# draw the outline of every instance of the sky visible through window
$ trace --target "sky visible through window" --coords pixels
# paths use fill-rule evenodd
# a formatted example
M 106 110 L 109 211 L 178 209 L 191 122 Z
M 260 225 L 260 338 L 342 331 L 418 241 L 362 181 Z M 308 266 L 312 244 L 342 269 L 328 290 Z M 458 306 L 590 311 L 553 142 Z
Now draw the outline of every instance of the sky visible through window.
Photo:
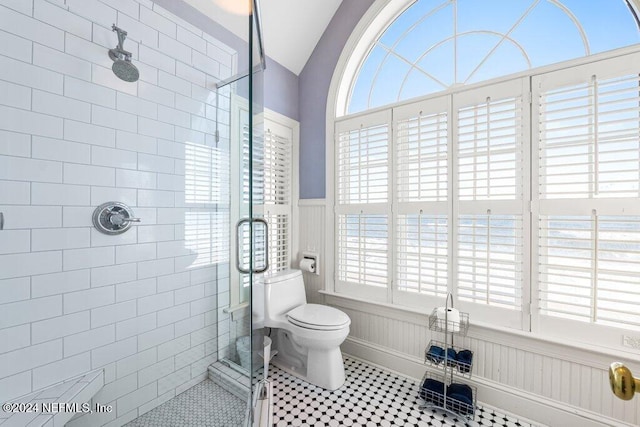
M 640 43 L 640 35 L 634 17 L 624 0 L 418 0 L 393 22 L 373 45 L 352 85 L 348 113 L 353 113 L 445 90 L 453 86 L 475 83 L 525 70 Z

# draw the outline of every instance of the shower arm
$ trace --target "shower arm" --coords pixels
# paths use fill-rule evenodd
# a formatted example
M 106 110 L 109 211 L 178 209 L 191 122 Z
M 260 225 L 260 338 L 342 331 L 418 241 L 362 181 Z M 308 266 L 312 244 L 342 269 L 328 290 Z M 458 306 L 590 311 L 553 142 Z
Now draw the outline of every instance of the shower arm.
M 133 53 L 124 50 L 123 45 L 126 38 L 128 34 L 127 32 L 121 29 L 114 24 L 112 26 L 112 31 L 117 33 L 118 40 L 118 44 L 115 50 L 116 50 L 125 57 L 125 60 L 130 60 Z

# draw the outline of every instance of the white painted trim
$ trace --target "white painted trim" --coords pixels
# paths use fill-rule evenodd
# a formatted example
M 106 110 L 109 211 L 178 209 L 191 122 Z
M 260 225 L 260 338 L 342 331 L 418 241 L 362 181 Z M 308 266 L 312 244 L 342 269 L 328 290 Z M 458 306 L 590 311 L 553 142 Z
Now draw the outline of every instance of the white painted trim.
M 326 199 L 299 199 L 298 202 L 298 206 L 302 207 L 303 206 L 325 206 L 326 204 Z
M 435 97 L 439 97 L 493 85 L 506 81 L 527 78 L 533 75 L 542 75 L 547 73 L 570 69 L 577 66 L 586 65 L 591 63 L 623 56 L 637 52 L 639 44 L 623 47 L 603 52 L 548 65 L 532 68 L 511 74 L 475 83 L 450 87 L 442 91 L 428 94 L 403 101 L 399 101 L 381 106 L 350 114 L 335 115 L 331 120 L 340 121 L 389 109 L 395 108 L 409 104 L 424 101 Z M 333 113 L 338 114 L 342 100 L 334 98 L 334 102 L 336 102 Z M 336 67 L 336 73 L 341 63 L 339 61 Z M 328 99 L 331 99 L 331 92 Z M 340 86 L 344 83 L 340 81 Z
M 640 364 L 640 354 L 628 351 L 608 348 L 565 340 L 557 340 L 537 334 L 519 331 L 515 329 L 501 328 L 489 324 L 476 322 L 471 319 L 468 336 L 487 342 L 500 343 L 505 343 L 529 352 L 557 358 L 565 361 L 578 363 L 595 368 L 604 368 L 613 360 L 620 360 L 632 364 Z M 428 325 L 429 312 L 391 304 L 373 301 L 363 301 L 362 299 L 332 292 L 320 291 L 326 297 L 326 304 L 366 313 L 371 313 L 394 320 L 422 325 Z
M 474 377 L 465 381 L 477 387 L 480 404 L 500 408 L 510 408 L 516 412 L 515 416 L 519 418 L 527 418 L 537 425 L 595 427 L 610 426 L 621 427 L 626 426 L 631 427 L 632 424 L 624 423 L 619 420 L 604 416 L 575 406 L 557 402 L 553 400 L 512 387 L 479 377 Z M 427 368 L 421 359 L 354 338 L 348 338 L 341 347 L 343 352 L 347 355 L 367 361 L 410 378 L 418 382 Z

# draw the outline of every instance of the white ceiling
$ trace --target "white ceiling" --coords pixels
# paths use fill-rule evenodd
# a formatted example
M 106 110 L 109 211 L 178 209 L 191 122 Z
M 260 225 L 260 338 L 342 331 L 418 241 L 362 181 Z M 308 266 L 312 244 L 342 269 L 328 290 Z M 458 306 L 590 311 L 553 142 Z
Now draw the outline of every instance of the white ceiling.
M 301 72 L 312 52 L 342 0 L 261 0 L 260 4 L 265 51 L 268 56 L 281 64 L 297 75 Z M 235 0 L 184 0 L 188 3 L 245 40 L 247 39 L 247 23 L 245 15 L 229 12 L 230 8 L 237 8 L 239 2 Z

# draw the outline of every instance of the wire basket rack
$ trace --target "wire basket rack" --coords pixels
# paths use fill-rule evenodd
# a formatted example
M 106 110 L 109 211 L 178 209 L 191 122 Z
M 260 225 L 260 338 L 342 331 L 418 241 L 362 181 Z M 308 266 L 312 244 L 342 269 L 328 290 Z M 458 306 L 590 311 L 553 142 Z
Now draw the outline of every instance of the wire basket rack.
M 437 309 L 434 309 L 429 316 L 429 329 L 433 331 L 448 333 L 453 333 L 457 335 L 466 336 L 469 326 L 469 317 L 468 313 L 460 312 L 460 318 L 459 322 L 439 318 L 437 314 Z
M 427 369 L 419 385 L 418 395 L 420 408 L 439 409 L 459 417 L 461 416 L 469 420 L 473 420 L 477 406 L 476 401 L 477 389 L 472 385 L 457 383 L 446 384 L 444 376 L 436 374 Z M 471 398 L 467 395 L 471 393 Z
M 443 366 L 448 366 L 456 369 L 456 374 L 470 379 L 473 365 L 473 352 L 463 348 L 435 340 L 431 340 L 425 350 L 424 359 L 426 364 L 439 368 Z

